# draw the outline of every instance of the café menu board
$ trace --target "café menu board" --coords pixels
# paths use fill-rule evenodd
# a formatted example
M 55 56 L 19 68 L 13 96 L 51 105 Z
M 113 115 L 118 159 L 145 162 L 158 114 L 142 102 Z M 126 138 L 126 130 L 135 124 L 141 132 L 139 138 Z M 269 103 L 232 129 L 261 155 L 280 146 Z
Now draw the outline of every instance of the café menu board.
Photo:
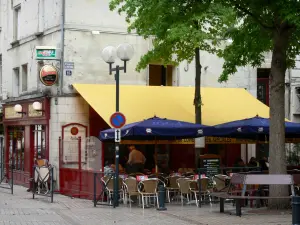
M 201 159 L 203 160 L 202 163 L 203 161 L 202 167 L 206 169 L 206 175 L 207 177 L 211 177 L 220 173 L 219 169 L 220 167 L 220 159 L 218 158 L 204 158 L 206 159 Z

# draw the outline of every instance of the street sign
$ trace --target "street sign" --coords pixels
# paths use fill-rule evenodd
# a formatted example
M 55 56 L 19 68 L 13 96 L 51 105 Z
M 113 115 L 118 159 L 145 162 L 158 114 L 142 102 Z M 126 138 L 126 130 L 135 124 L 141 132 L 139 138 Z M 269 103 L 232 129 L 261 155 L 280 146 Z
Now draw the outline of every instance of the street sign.
M 66 70 L 65 73 L 66 76 L 72 76 L 72 70 Z
M 121 130 L 119 129 L 115 129 L 115 142 L 120 142 L 121 140 Z
M 73 70 L 74 68 L 74 62 L 64 62 L 64 69 L 67 70 Z
M 123 127 L 126 123 L 126 119 L 124 115 L 125 114 L 119 113 L 121 112 L 117 112 L 113 114 L 112 114 L 110 118 L 110 124 L 115 128 L 119 128 Z

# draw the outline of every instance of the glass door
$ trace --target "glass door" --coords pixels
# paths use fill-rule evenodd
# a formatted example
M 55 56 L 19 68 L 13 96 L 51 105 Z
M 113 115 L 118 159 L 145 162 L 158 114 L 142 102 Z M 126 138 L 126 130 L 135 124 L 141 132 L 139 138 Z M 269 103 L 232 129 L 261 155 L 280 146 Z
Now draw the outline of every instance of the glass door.
M 8 137 L 8 141 L 9 159 L 9 163 L 12 164 L 12 168 L 13 168 L 18 171 L 24 171 L 24 150 L 25 146 L 24 137 L 24 127 L 9 127 Z

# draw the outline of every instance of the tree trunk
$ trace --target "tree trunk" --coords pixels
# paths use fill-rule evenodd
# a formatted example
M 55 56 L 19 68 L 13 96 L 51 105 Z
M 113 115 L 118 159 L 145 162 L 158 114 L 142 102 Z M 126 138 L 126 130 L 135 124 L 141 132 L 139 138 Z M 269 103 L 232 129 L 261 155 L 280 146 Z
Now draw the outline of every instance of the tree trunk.
M 286 53 L 288 45 L 288 30 L 280 29 L 277 31 L 275 31 L 273 43 L 274 43 L 272 58 L 270 80 L 270 134 L 269 157 L 269 165 L 270 163 L 269 172 L 271 174 L 287 174 L 286 162 L 285 139 L 285 74 L 287 67 L 287 57 Z M 288 196 L 288 187 L 284 185 L 270 185 L 270 196 Z M 289 200 L 277 199 L 271 199 L 269 202 L 269 208 L 285 208 L 289 206 Z
M 195 123 L 200 124 L 201 124 L 202 120 L 201 119 L 201 103 L 202 105 L 201 96 L 201 73 L 200 54 L 200 50 L 199 48 L 195 48 L 195 92 L 194 97 L 195 115 Z
M 199 48 L 195 48 L 195 92 L 194 97 L 195 117 L 195 123 L 200 124 L 202 123 L 202 119 L 201 114 L 202 116 L 201 107 L 202 103 L 201 96 L 201 71 L 200 54 L 200 50 Z M 195 163 L 197 167 L 200 167 L 199 158 L 201 154 L 201 148 L 195 147 Z

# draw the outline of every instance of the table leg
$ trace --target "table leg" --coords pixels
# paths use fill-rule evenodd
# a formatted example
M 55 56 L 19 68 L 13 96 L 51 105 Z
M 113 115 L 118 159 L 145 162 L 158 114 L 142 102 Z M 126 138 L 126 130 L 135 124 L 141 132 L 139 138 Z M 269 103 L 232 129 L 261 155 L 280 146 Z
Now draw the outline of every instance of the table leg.
M 241 210 L 241 199 L 237 199 L 235 200 L 236 206 L 236 216 L 241 216 L 242 215 Z
M 224 198 L 220 198 L 220 213 L 224 213 Z

